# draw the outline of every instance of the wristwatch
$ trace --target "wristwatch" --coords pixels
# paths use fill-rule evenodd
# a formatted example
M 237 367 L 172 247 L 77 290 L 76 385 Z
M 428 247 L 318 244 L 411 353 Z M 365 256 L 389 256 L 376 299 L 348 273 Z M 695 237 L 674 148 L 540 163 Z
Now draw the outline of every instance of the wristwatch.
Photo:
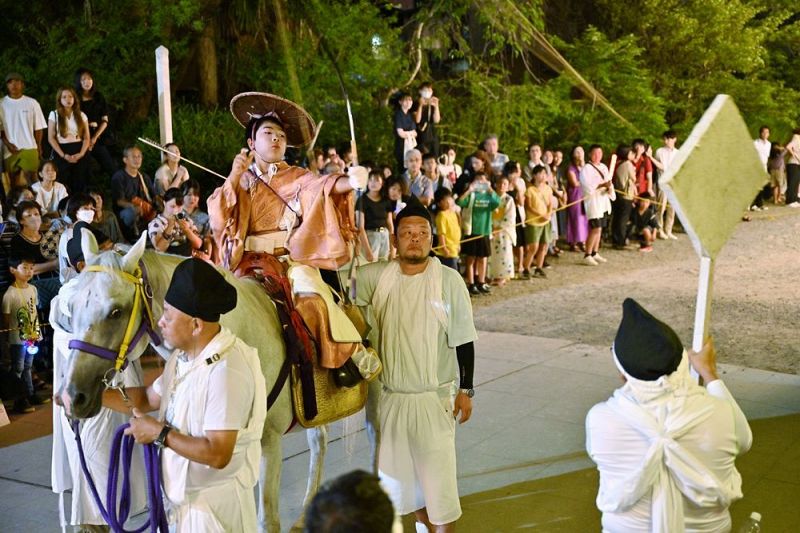
M 474 389 L 472 388 L 467 389 L 463 388 L 461 388 L 460 390 L 459 388 L 459 392 L 464 394 L 470 398 L 474 397 L 475 393 Z
M 153 443 L 160 449 L 164 448 L 166 445 L 166 439 L 168 434 L 173 428 L 169 424 L 165 424 L 161 431 L 159 435 Z

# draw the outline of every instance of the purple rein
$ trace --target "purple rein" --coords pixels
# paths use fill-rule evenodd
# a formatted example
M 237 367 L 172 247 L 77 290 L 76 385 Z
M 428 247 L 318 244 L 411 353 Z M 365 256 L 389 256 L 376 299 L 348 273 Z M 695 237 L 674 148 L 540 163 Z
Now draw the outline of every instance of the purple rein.
M 134 441 L 132 436 L 124 435 L 124 430 L 130 426 L 127 422 L 117 428 L 112 442 L 106 498 L 106 505 L 104 506 L 87 465 L 81 441 L 79 421 L 74 420 L 72 425 L 78 449 L 81 466 L 96 504 L 102 516 L 114 533 L 142 533 L 148 527 L 151 533 L 166 533 L 168 529 L 166 514 L 163 503 L 160 476 L 160 454 L 158 448 L 153 444 L 144 445 L 144 455 L 149 516 L 147 521 L 137 529 L 127 530 L 123 527 L 129 516 L 131 499 L 130 488 L 130 473 Z M 117 506 L 117 497 L 119 481 L 120 452 L 122 453 L 122 492 L 119 499 L 119 510 Z

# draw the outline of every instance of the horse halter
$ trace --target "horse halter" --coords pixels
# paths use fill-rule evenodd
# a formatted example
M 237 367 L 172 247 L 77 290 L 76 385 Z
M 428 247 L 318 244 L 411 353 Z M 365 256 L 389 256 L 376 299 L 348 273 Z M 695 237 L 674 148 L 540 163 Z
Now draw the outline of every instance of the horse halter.
M 112 268 L 98 265 L 87 266 L 83 271 L 112 273 L 120 276 L 126 281 L 135 285 L 135 290 L 133 307 L 121 345 L 117 351 L 76 339 L 70 340 L 68 345 L 69 349 L 75 349 L 107 360 L 114 361 L 114 370 L 116 374 L 125 368 L 128 362 L 127 358 L 145 333 L 149 335 L 153 344 L 157 346 L 162 342 L 154 328 L 155 322 L 152 311 L 152 290 L 146 279 L 146 272 L 141 262 L 132 274 Z M 136 317 L 142 314 L 138 329 L 134 332 Z

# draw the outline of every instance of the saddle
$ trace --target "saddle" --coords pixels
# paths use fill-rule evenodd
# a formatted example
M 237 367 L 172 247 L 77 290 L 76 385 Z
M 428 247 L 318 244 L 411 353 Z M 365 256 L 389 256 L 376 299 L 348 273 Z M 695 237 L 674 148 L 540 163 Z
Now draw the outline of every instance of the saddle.
M 292 396 L 296 421 L 304 427 L 314 427 L 332 422 L 351 415 L 362 409 L 366 401 L 367 382 L 362 380 L 352 387 L 342 387 L 337 381 L 337 373 L 319 365 L 317 344 L 294 305 L 292 289 L 287 274 L 288 266 L 269 253 L 246 252 L 233 275 L 240 277 L 250 277 L 258 280 L 276 306 L 281 323 L 286 350 L 286 358 L 276 383 L 268 398 L 268 409 L 277 398 L 287 378 L 291 375 Z

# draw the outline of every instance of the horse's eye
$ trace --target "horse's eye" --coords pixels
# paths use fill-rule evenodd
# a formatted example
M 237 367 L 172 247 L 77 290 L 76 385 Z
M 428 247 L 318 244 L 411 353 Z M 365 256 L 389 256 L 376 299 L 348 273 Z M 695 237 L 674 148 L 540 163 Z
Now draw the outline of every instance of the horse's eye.
M 116 319 L 120 317 L 121 315 L 121 310 L 117 308 L 114 308 L 109 314 L 108 318 L 111 319 Z

